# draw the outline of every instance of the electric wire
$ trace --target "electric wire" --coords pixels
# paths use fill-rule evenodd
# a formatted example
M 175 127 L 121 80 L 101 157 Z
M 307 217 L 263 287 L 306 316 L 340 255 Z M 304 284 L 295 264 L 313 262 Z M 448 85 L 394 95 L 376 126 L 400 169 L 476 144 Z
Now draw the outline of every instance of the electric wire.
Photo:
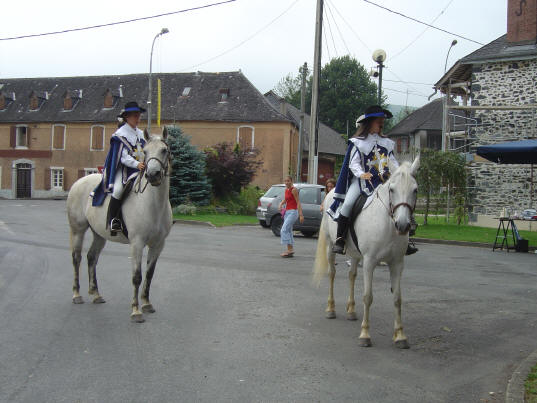
M 335 56 L 338 57 L 339 53 L 338 53 L 334 38 L 330 22 L 330 19 L 328 13 L 325 13 L 328 27 L 332 41 L 334 48 Z
M 335 6 L 333 3 L 332 5 L 338 14 L 351 31 L 352 32 L 353 32 L 356 37 L 363 46 L 371 53 L 373 52 L 354 30 L 351 25 L 350 25 L 339 11 Z
M 236 49 L 252 39 L 271 25 L 289 11 L 299 0 L 295 0 L 291 5 L 280 14 L 272 20 L 267 24 L 245 39 L 236 45 L 219 54 L 204 61 L 191 66 L 178 71 L 183 72 L 194 68 L 210 62 L 219 58 Z
M 342 34 L 342 33 L 332 12 L 329 2 L 327 0 L 326 5 L 327 3 L 327 8 L 335 25 L 341 39 L 347 51 L 347 54 L 351 54 L 344 37 Z
M 326 29 L 322 29 L 322 34 L 324 38 L 324 40 L 323 41 L 326 48 L 326 50 L 328 54 L 328 60 L 329 62 L 332 58 L 330 53 L 329 44 L 326 37 Z
M 432 25 L 424 22 L 412 17 L 410 17 L 404 14 L 390 9 L 384 6 L 375 3 L 369 0 L 362 0 L 365 2 L 385 10 L 413 21 L 419 23 L 448 34 L 453 35 L 457 37 L 481 45 L 485 45 L 482 43 L 474 40 L 454 33 Z
M 395 89 L 391 88 L 384 87 L 381 89 L 385 90 L 406 94 L 418 96 L 427 98 L 429 96 L 416 92 L 410 92 Z
M 427 30 L 431 27 L 427 27 L 419 34 L 409 43 L 401 50 L 393 56 L 389 58 L 390 61 L 397 57 L 401 54 L 416 42 L 420 37 L 424 35 Z M 442 10 L 429 24 L 433 24 L 440 16 L 442 16 L 447 9 L 454 0 L 450 0 L 448 3 Z
M 413 84 L 430 86 L 434 86 L 435 85 L 431 83 L 415 82 L 411 81 L 393 80 L 387 79 L 383 79 L 383 81 L 394 82 L 408 84 Z
M 100 28 L 117 25 L 146 20 L 192 11 L 198 10 L 211 7 L 225 4 L 237 1 L 238 0 L 226 0 L 220 2 L 208 4 L 201 6 L 175 11 L 149 16 L 137 18 L 109 23 L 77 28 L 67 29 L 63 30 L 37 34 L 32 34 L 16 36 L 14 37 L 0 38 L 0 41 L 4 41 L 46 36 L 55 35 L 86 30 Z

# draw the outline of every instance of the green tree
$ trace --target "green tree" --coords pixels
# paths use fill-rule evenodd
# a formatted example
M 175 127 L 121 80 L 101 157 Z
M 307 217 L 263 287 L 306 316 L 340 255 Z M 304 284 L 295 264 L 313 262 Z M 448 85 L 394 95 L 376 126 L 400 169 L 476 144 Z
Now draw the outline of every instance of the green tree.
M 257 158 L 259 151 L 255 149 L 242 150 L 238 144 L 234 144 L 223 142 L 205 149 L 207 168 L 207 175 L 211 181 L 214 196 L 218 198 L 225 197 L 234 193 L 239 194 L 242 188 L 249 184 L 252 181 L 259 166 L 262 165 L 262 161 L 258 161 Z
M 335 58 L 321 68 L 319 92 L 319 120 L 341 133 L 346 133 L 348 121 L 350 132 L 354 131 L 356 118 L 369 106 L 377 103 L 377 84 L 371 80 L 364 66 L 355 59 L 347 55 L 342 57 Z M 301 83 L 300 74 L 295 77 L 290 73 L 279 82 L 274 91 L 296 107 L 300 109 L 300 89 Z M 306 112 L 311 111 L 312 76 L 310 75 L 307 80 L 306 97 Z
M 190 137 L 185 135 L 178 126 L 168 128 L 169 140 L 169 145 L 172 156 L 172 171 L 170 175 L 170 203 L 174 206 L 191 202 L 198 205 L 208 205 L 211 195 L 211 187 L 205 174 L 206 168 L 205 153 L 199 150 L 190 143 Z

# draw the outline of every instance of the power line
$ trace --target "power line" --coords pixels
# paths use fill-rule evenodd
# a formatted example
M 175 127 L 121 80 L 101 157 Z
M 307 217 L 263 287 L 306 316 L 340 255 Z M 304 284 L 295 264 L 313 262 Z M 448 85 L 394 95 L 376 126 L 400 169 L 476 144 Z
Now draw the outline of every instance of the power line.
M 407 81 L 397 80 L 383 79 L 383 81 L 393 82 L 397 82 L 407 84 L 414 84 L 423 85 L 432 86 L 435 84 L 429 83 L 415 82 Z
M 337 58 L 338 54 L 338 53 L 331 27 L 330 20 L 328 17 L 328 13 L 326 13 L 326 19 L 327 23 L 330 33 L 330 35 L 332 39 L 333 47 L 334 45 L 334 51 Z
M 463 36 L 454 33 L 437 27 L 419 20 L 396 11 L 390 9 L 381 5 L 375 3 L 369 0 L 362 0 L 365 2 L 385 10 L 411 20 L 418 23 L 425 25 L 429 27 L 460 38 L 463 39 L 473 42 L 480 45 L 485 45 L 482 43 Z
M 417 41 L 429 28 L 430 27 L 427 27 L 417 36 L 406 46 L 396 54 L 388 59 L 391 61 L 392 60 L 401 54 Z M 450 5 L 453 1 L 454 0 L 450 0 L 448 3 L 442 10 L 429 24 L 433 24 L 439 17 L 443 15 L 446 10 Z
M 179 71 L 183 72 L 202 65 L 210 62 L 234 50 L 250 40 L 267 28 L 271 25 L 277 20 L 289 11 L 299 0 L 295 0 L 291 5 L 280 14 L 267 24 L 261 28 L 249 37 L 245 39 L 236 45 L 221 53 L 204 61 L 186 68 Z
M 381 89 L 405 94 L 412 95 L 414 95 L 422 97 L 428 98 L 428 96 L 420 93 L 407 91 L 398 90 L 390 88 L 384 87 Z
M 330 61 L 332 59 L 329 48 L 329 44 L 326 35 L 326 29 L 322 29 L 322 33 L 324 37 L 324 41 L 323 41 L 325 46 L 328 54 L 328 61 Z M 323 23 L 324 21 L 326 19 L 323 19 Z
M 205 5 L 181 10 L 159 14 L 151 16 L 137 18 L 109 23 L 90 26 L 77 28 L 67 29 L 59 31 L 56 31 L 45 33 L 24 35 L 4 38 L 0 38 L 0 41 L 14 40 L 27 38 L 38 37 L 61 34 L 72 32 L 87 30 L 134 22 L 167 16 L 211 7 L 233 2 L 237 0 L 227 0 L 219 2 Z
M 359 36 L 354 30 L 351 25 L 347 22 L 343 16 L 335 6 L 333 3 L 332 5 L 338 14 L 342 19 L 348 27 L 354 34 L 362 45 L 371 53 L 372 53 L 372 51 L 367 45 Z
M 344 45 L 347 50 L 347 54 L 349 54 L 350 56 L 351 53 L 342 34 L 338 24 L 337 23 L 336 19 L 335 19 L 331 9 L 330 6 L 329 2 L 328 1 L 326 2 L 328 10 L 339 34 L 342 41 L 343 41 Z

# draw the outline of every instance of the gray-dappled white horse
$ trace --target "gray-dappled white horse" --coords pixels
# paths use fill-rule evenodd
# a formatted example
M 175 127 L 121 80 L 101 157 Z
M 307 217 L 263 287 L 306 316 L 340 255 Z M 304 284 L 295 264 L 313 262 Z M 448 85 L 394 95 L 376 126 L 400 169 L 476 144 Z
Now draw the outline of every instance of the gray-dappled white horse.
M 390 179 L 375 190 L 372 201 L 360 214 L 353 224 L 357 235 L 359 251 L 355 246 L 349 233 L 346 241 L 347 253 L 351 258 L 351 266 L 349 272 L 350 291 L 347 303 L 348 320 L 356 320 L 354 289 L 358 263 L 362 259 L 364 283 L 364 314 L 361 328 L 360 345 L 365 347 L 372 346 L 369 331 L 369 311 L 373 300 L 372 289 L 373 271 L 380 261 L 387 262 L 389 266 L 392 292 L 396 311 L 393 340 L 398 348 L 409 348 L 408 342 L 403 330 L 401 318 L 401 297 L 400 282 L 404 264 L 404 258 L 408 242 L 411 216 L 416 202 L 418 185 L 415 178 L 419 165 L 419 155 L 412 164 L 405 162 L 393 173 Z M 336 239 L 337 224 L 326 213 L 333 200 L 333 191 L 326 196 L 324 203 L 324 213 L 319 234 L 314 270 L 314 281 L 318 286 L 322 276 L 329 273 L 330 283 L 327 311 L 327 318 L 335 318 L 335 305 L 333 292 L 335 272 L 335 255 L 331 251 Z
M 169 184 L 170 152 L 166 142 L 168 130 L 164 129 L 162 136 L 144 134 L 147 141 L 144 150 L 146 167 L 144 176 L 138 176 L 139 183 L 135 184 L 134 188 L 126 197 L 122 205 L 122 216 L 128 230 L 128 238 L 121 233 L 111 236 L 107 223 L 109 196 L 101 206 L 93 208 L 90 194 L 101 180 L 101 174 L 93 174 L 80 179 L 72 186 L 67 199 L 67 212 L 70 230 L 72 258 L 74 269 L 73 302 L 77 304 L 84 302 L 79 293 L 79 271 L 84 236 L 89 226 L 93 233 L 93 241 L 88 253 L 89 294 L 94 296 L 93 303 L 105 302 L 98 290 L 96 274 L 96 267 L 99 256 L 107 240 L 126 244 L 130 244 L 132 264 L 132 281 L 134 288 L 131 319 L 136 322 L 144 322 L 143 312 L 150 313 L 155 311 L 149 299 L 149 291 L 157 260 L 163 248 L 172 225 L 172 214 L 169 199 Z M 142 293 L 142 311 L 139 308 L 139 288 L 142 281 L 142 258 L 144 247 L 148 246 L 146 275 Z

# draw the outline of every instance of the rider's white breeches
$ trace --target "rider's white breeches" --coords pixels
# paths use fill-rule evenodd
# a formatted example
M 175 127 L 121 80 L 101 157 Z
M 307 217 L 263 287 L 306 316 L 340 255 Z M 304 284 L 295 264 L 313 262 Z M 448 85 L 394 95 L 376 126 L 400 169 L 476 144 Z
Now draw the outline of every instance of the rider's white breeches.
M 123 178 L 122 171 L 121 169 L 118 169 L 115 176 L 112 195 L 113 198 L 120 200 L 123 194 L 124 190 Z
M 340 214 L 346 217 L 349 217 L 352 211 L 354 204 L 359 196 L 361 191 L 358 180 L 355 178 L 353 178 L 351 184 L 348 189 L 342 206 L 340 212 Z

